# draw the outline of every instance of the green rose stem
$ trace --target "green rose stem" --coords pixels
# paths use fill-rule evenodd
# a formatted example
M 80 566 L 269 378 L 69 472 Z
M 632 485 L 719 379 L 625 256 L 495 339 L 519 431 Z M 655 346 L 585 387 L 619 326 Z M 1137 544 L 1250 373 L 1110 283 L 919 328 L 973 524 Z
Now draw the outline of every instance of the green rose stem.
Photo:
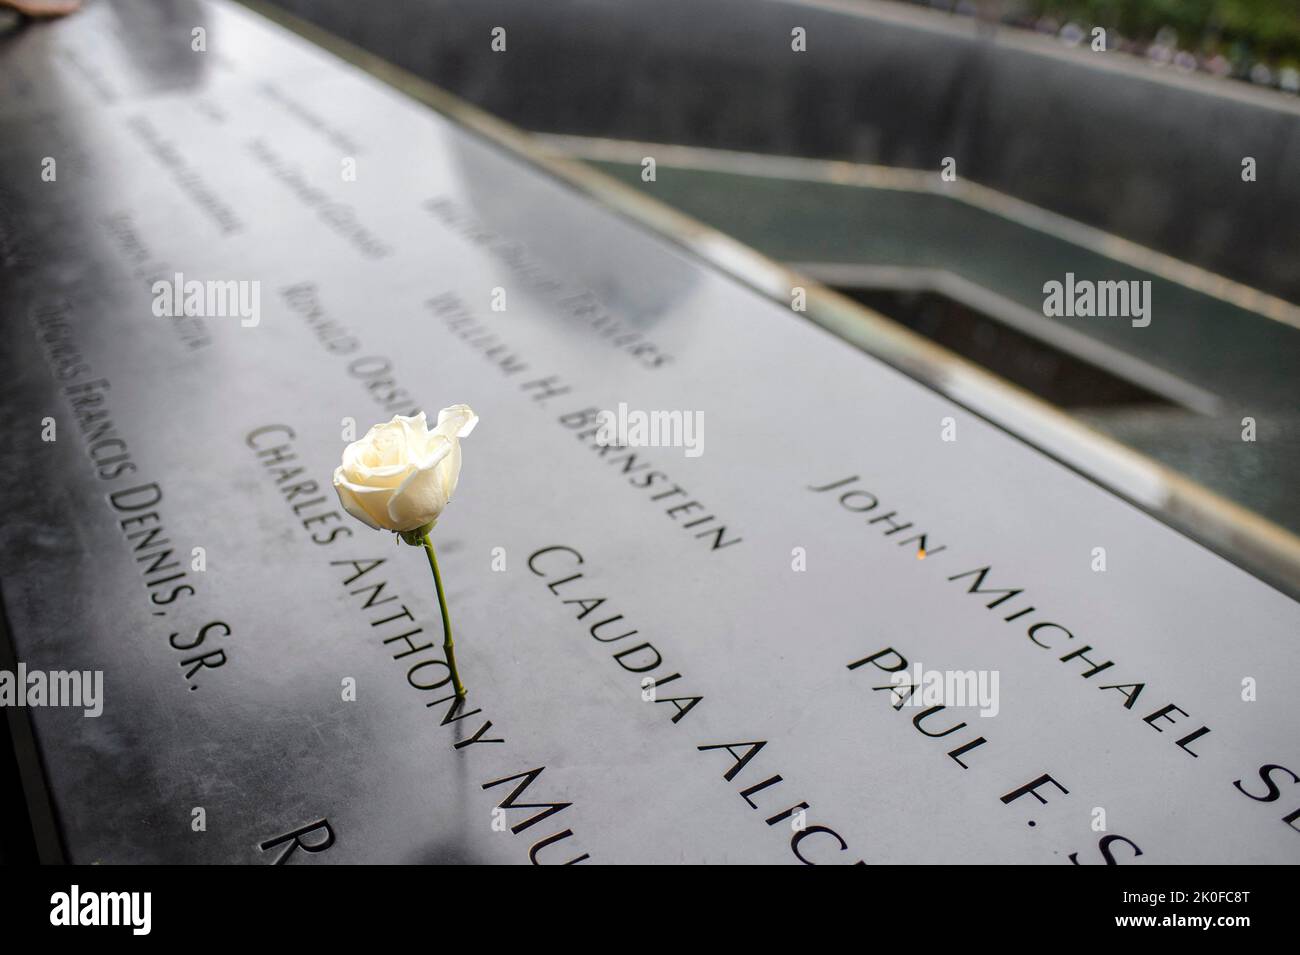
M 436 556 L 427 530 L 420 539 L 427 555 L 434 579 L 441 611 L 444 633 L 444 648 L 456 696 L 463 699 L 466 695 L 467 691 L 460 679 L 455 659 L 452 632 L 444 591 Z

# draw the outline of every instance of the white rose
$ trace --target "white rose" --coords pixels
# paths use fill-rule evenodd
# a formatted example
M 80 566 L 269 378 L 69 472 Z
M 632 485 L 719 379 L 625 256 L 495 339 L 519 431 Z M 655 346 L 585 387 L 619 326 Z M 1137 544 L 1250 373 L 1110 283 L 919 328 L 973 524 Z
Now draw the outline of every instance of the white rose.
M 468 436 L 479 419 L 466 404 L 440 410 L 436 428 L 430 432 L 423 412 L 414 417 L 395 416 L 390 422 L 373 426 L 363 438 L 346 446 L 341 464 L 334 473 L 333 482 L 343 507 L 354 517 L 373 528 L 402 532 L 413 531 L 434 524 L 455 491 L 461 466 L 459 438 Z

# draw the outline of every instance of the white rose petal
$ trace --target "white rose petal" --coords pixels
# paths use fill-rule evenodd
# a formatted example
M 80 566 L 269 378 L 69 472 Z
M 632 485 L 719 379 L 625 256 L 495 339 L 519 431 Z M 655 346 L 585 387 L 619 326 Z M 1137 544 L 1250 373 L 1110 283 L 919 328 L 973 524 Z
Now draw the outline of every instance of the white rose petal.
M 470 434 L 479 419 L 467 405 L 455 405 L 440 411 L 436 428 L 430 432 L 424 412 L 412 417 L 396 415 L 391 421 L 372 427 L 363 438 L 345 447 L 341 465 L 335 470 L 333 482 L 342 505 L 349 514 L 371 527 L 401 532 L 414 530 L 436 521 L 457 487 L 461 461 L 459 439 Z

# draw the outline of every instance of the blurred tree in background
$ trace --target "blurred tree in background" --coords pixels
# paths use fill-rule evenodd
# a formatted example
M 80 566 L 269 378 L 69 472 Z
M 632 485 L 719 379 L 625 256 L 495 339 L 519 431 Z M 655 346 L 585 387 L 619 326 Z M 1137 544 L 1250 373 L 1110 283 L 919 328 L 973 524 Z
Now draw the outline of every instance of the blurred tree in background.
M 1093 27 L 1106 29 L 1108 50 L 1145 57 L 1158 64 L 1186 71 L 1200 71 L 1247 80 L 1257 85 L 1279 87 L 1290 94 L 1300 94 L 1300 0 L 902 0 L 913 4 L 1016 26 L 1059 37 L 1071 46 L 1088 44 Z
M 1179 48 L 1203 55 L 1222 53 L 1233 60 L 1244 57 L 1278 63 L 1300 63 L 1300 0 L 1028 0 L 1026 7 L 1035 17 L 1052 17 L 1063 22 L 1072 20 L 1113 29 L 1133 40 L 1153 42 L 1165 28 L 1174 31 Z

